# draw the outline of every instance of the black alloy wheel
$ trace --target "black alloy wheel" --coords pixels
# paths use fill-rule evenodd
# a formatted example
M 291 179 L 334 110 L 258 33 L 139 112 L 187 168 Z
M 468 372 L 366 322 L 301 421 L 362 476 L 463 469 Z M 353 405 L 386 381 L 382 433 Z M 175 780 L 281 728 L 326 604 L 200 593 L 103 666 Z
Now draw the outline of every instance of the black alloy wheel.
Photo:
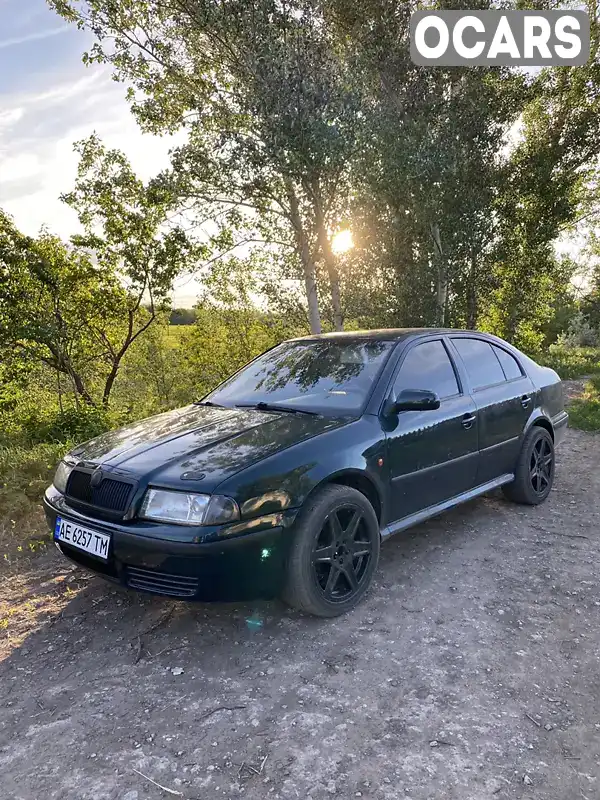
M 532 449 L 530 461 L 530 478 L 533 490 L 538 495 L 545 495 L 551 483 L 554 465 L 554 456 L 553 449 L 550 442 L 545 438 L 539 438 L 535 443 Z
M 333 603 L 345 601 L 360 590 L 361 584 L 368 572 L 368 565 L 372 556 L 373 548 L 362 509 L 352 504 L 336 507 L 325 520 L 315 540 L 312 555 L 313 572 L 316 583 L 326 600 Z
M 513 482 L 504 486 L 503 491 L 506 497 L 514 502 L 531 505 L 537 505 L 547 498 L 553 485 L 555 466 L 555 455 L 553 439 L 549 431 L 543 427 L 534 425 L 525 436 L 515 470 L 515 478 Z
M 302 509 L 295 524 L 294 539 L 288 561 L 287 578 L 283 598 L 289 605 L 316 616 L 331 617 L 345 613 L 357 604 L 370 586 L 378 563 L 380 548 L 380 534 L 379 523 L 373 507 L 365 495 L 352 487 L 330 484 L 319 489 L 306 503 Z

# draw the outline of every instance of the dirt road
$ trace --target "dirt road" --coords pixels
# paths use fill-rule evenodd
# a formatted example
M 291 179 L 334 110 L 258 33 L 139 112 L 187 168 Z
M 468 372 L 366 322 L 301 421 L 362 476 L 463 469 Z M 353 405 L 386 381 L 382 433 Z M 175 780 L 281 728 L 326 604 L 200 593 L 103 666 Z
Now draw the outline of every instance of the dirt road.
M 154 800 L 169 798 L 362 798 L 372 800 L 474 800 L 530 797 L 542 800 L 592 800 L 600 796 L 600 437 L 571 430 L 560 451 L 555 489 L 542 508 L 512 506 L 498 495 L 479 500 L 391 540 L 383 549 L 377 584 L 357 611 L 332 622 L 304 618 L 275 603 L 217 607 L 176 604 L 119 592 L 67 565 L 53 549 L 32 560 L 31 571 L 3 584 L 1 600 L 12 611 L 1 635 L 4 659 L 0 664 L 0 799 L 11 800 Z

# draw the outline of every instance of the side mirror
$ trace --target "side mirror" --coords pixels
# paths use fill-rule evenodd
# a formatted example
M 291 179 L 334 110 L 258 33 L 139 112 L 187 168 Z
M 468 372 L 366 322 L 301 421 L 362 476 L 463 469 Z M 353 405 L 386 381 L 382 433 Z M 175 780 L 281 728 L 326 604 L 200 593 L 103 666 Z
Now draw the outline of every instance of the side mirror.
M 394 401 L 390 402 L 389 413 L 398 413 L 402 411 L 418 411 L 435 410 L 440 407 L 440 400 L 436 393 L 428 390 L 414 390 L 408 389 L 400 392 Z

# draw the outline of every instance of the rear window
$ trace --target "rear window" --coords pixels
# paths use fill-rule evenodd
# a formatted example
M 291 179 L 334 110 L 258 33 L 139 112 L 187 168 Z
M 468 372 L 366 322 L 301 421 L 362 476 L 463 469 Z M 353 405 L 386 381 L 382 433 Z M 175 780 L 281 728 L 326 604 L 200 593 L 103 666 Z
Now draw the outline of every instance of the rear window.
M 522 372 L 518 363 L 514 357 L 506 351 L 500 347 L 492 346 L 495 353 L 499 360 L 507 380 L 512 380 L 522 376 Z
M 505 375 L 498 359 L 489 343 L 481 340 L 461 337 L 452 340 L 464 363 L 469 376 L 472 388 L 476 390 L 488 386 L 504 382 Z

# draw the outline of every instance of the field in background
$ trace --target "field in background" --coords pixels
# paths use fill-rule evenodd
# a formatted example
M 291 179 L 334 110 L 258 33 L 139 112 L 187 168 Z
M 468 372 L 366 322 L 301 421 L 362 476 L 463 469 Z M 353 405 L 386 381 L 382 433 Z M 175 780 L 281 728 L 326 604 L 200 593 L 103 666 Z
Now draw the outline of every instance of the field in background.
M 165 336 L 164 334 L 165 342 L 171 347 L 178 347 L 182 340 L 189 332 L 192 326 L 188 325 L 176 325 L 170 324 L 166 327 Z

